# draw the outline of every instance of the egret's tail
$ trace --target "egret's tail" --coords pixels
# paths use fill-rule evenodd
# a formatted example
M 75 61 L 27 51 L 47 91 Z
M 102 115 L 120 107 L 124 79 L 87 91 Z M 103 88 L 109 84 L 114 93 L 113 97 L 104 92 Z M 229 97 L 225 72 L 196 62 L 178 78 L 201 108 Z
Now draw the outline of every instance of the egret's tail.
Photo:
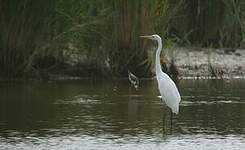
M 177 109 L 172 109 L 172 112 L 176 114 L 178 114 L 179 110 L 179 108 L 175 108 Z
M 179 105 L 175 105 L 175 106 L 171 108 L 172 112 L 176 114 L 180 113 L 179 112 Z

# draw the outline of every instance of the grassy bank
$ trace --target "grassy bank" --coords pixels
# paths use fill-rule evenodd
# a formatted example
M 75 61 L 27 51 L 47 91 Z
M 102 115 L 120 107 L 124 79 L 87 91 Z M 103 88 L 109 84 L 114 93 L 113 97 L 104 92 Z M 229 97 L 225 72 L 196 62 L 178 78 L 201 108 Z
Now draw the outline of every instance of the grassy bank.
M 0 59 L 1 77 L 34 77 L 45 79 L 52 75 L 87 76 L 103 77 L 122 76 L 126 76 L 128 69 L 143 77 L 151 76 L 152 64 L 152 52 L 148 50 L 152 45 L 152 43 L 140 40 L 138 35 L 156 33 L 161 35 L 164 39 L 166 47 L 173 47 L 177 46 L 188 47 L 214 47 L 218 48 L 229 47 L 233 48 L 243 46 L 245 33 L 245 3 L 241 0 L 208 0 L 204 1 L 198 0 L 120 0 L 116 1 L 108 0 L 95 0 L 91 1 L 79 0 L 55 0 L 51 2 L 46 0 L 38 2 L 29 0 L 19 1 L 0 1 Z

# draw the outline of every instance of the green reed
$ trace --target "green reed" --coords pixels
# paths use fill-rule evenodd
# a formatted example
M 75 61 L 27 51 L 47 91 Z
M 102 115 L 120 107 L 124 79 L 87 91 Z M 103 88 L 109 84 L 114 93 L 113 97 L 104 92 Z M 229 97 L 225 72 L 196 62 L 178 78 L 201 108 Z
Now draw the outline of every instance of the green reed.
M 50 1 L 13 0 L 9 1 L 0 1 L 0 65 L 1 69 L 0 76 L 11 77 L 30 75 L 33 76 L 42 76 L 43 72 L 50 74 L 55 72 L 64 73 L 68 69 L 76 69 L 80 71 L 79 76 L 89 76 L 92 74 L 96 76 L 126 76 L 128 69 L 140 76 L 149 76 L 151 73 L 152 60 L 150 48 L 152 44 L 139 38 L 140 35 L 158 33 L 163 37 L 168 47 L 181 46 L 196 46 L 208 47 L 211 45 L 215 47 L 239 47 L 245 37 L 245 2 L 242 0 L 137 0 L 93 0 L 89 1 L 85 0 L 58 0 Z

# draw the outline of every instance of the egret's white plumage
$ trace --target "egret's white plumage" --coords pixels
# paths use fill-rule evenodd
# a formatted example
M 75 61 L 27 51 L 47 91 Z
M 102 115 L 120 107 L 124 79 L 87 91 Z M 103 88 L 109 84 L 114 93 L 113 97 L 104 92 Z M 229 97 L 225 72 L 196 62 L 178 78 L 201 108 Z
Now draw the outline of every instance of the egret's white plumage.
M 178 114 L 179 110 L 179 104 L 181 100 L 181 98 L 178 90 L 175 84 L 171 78 L 165 73 L 162 71 L 160 61 L 160 55 L 162 48 L 162 41 L 160 36 L 155 34 L 156 35 L 142 36 L 140 37 L 145 38 L 151 39 L 157 41 L 158 45 L 156 53 L 155 65 L 156 67 L 156 74 L 158 85 L 159 90 L 162 97 L 162 100 L 165 101 L 166 105 L 171 109 L 173 113 Z

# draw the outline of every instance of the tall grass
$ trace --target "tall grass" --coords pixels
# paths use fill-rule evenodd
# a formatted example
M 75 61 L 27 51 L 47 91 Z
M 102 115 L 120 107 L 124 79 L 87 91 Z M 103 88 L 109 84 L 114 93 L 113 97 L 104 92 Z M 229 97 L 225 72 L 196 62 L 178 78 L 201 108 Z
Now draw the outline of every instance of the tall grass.
M 49 1 L 40 1 L 36 2 L 29 0 L 20 1 L 16 0 L 9 1 L 0 1 L 0 58 L 1 76 L 21 76 L 26 68 L 31 55 L 38 49 L 42 47 L 49 39 L 49 34 L 48 30 L 49 26 L 49 14 L 53 8 L 53 2 Z
M 76 55 L 82 57 L 82 59 L 78 59 L 76 63 L 76 68 L 81 70 L 85 72 L 86 68 L 91 68 L 88 70 L 99 70 L 100 72 L 104 72 L 104 62 L 107 57 L 108 50 L 105 48 L 108 44 L 109 38 L 112 32 L 108 27 L 111 27 L 111 6 L 105 3 L 105 1 L 98 0 L 90 1 L 82 0 L 78 1 L 79 0 L 64 1 L 66 0 L 58 2 L 56 10 L 56 19 L 57 23 L 54 29 L 56 30 L 56 34 L 54 38 L 58 43 L 63 43 L 58 45 L 62 46 L 64 57 Z
M 178 35 L 181 39 L 187 33 L 192 33 L 188 37 L 188 41 L 196 45 L 207 47 L 211 45 L 218 47 L 238 47 L 242 39 L 244 39 L 244 28 L 245 6 L 245 2 L 241 0 L 204 0 L 206 1 L 198 0 L 185 0 L 179 8 L 178 6 L 178 11 L 177 15 L 178 17 L 175 21 L 170 27 L 171 33 Z
M 143 74 L 143 72 L 147 72 L 147 69 L 142 62 L 147 59 L 147 52 L 140 46 L 141 42 L 139 36 L 142 34 L 148 34 L 153 32 L 153 24 L 150 16 L 152 11 L 151 5 L 155 3 L 155 1 L 143 0 L 137 0 L 133 1 L 129 0 L 120 0 L 118 1 L 114 1 L 113 6 L 113 13 L 114 11 L 112 22 L 113 26 L 113 34 L 112 39 L 114 39 L 112 44 L 110 48 L 109 57 L 111 61 L 112 71 L 117 76 L 126 75 L 128 69 L 139 74 Z
M 220 46 L 233 47 L 238 47 L 241 41 L 244 40 L 245 36 L 245 1 L 241 0 L 223 0 L 224 8 L 225 8 L 224 11 L 223 19 L 221 28 L 219 31 L 221 42 Z
M 12 77 L 21 76 L 28 74 L 39 76 L 42 71 L 49 72 L 58 66 L 63 69 L 70 68 L 81 70 L 79 75 L 84 75 L 84 72 L 89 72 L 105 76 L 126 76 L 128 68 L 139 76 L 146 76 L 150 75 L 152 61 L 149 57 L 148 44 L 138 37 L 143 34 L 147 34 L 158 33 L 163 37 L 168 45 L 172 46 L 176 45 L 181 46 L 191 45 L 225 47 L 238 47 L 240 43 L 245 37 L 245 2 L 242 0 L 137 0 L 95 0 L 91 1 L 83 0 L 56 0 L 50 1 L 12 0 L 10 1 L 0 1 L 0 76 Z

